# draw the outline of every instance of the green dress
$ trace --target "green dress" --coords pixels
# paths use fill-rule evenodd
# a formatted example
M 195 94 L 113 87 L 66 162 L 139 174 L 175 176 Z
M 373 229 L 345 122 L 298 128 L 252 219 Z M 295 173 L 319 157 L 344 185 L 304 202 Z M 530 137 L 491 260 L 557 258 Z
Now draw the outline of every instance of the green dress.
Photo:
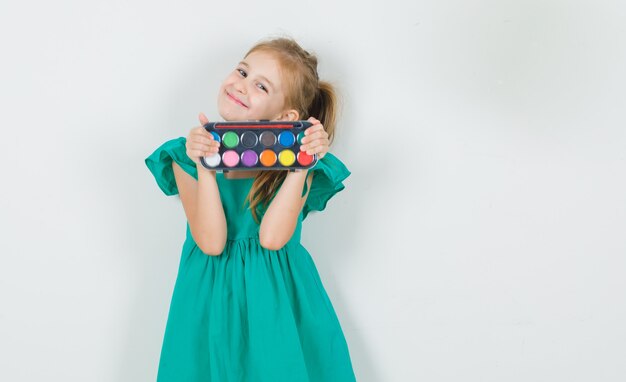
M 283 248 L 275 251 L 261 247 L 258 235 L 259 228 L 247 206 L 242 207 L 254 179 L 226 179 L 221 172 L 216 175 L 227 223 L 227 243 L 221 256 L 205 255 L 193 240 L 188 223 L 176 281 L 173 292 L 159 362 L 158 381 L 269 382 L 315 382 L 356 381 L 347 344 L 338 319 L 310 255 L 300 243 L 302 222 L 310 211 L 322 211 L 331 197 L 344 188 L 342 181 L 351 174 L 342 162 L 328 152 L 310 171 L 315 172 L 307 201 L 299 217 L 293 236 Z M 144 160 L 165 195 L 178 195 L 171 161 L 176 161 L 182 169 L 197 179 L 197 166 L 186 154 L 185 137 L 166 141 Z

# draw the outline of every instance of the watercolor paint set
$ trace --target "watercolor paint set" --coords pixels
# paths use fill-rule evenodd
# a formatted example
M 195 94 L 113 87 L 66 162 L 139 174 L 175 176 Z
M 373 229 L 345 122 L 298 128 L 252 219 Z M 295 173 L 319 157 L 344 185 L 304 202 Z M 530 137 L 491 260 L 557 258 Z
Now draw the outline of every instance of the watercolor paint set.
M 313 124 L 308 121 L 264 121 L 210 122 L 204 125 L 205 129 L 213 135 L 214 139 L 220 142 L 219 151 L 213 155 L 199 158 L 201 163 L 206 169 L 219 170 L 225 172 L 235 170 L 286 170 L 307 169 L 313 167 L 318 159 L 316 154 L 310 155 L 300 150 L 301 142 L 305 130 Z

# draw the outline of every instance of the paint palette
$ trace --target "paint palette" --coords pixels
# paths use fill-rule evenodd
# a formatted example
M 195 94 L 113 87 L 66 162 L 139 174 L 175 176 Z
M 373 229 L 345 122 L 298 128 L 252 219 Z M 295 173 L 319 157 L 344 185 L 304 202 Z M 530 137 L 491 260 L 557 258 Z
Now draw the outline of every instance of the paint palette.
M 310 155 L 300 150 L 301 142 L 305 130 L 313 124 L 308 121 L 263 121 L 211 122 L 204 125 L 205 129 L 212 134 L 214 139 L 220 142 L 219 151 L 213 155 L 199 158 L 201 163 L 207 169 L 224 171 L 241 170 L 284 170 L 307 169 L 314 166 L 317 161 L 317 154 Z

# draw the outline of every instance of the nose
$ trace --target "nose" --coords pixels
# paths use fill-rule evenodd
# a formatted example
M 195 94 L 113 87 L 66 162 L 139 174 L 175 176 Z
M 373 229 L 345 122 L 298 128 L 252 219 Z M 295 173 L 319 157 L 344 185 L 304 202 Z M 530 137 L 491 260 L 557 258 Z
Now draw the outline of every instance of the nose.
M 234 86 L 237 91 L 243 94 L 245 94 L 247 93 L 246 84 L 246 80 L 245 78 L 243 79 L 237 79 L 239 80 L 235 81 Z

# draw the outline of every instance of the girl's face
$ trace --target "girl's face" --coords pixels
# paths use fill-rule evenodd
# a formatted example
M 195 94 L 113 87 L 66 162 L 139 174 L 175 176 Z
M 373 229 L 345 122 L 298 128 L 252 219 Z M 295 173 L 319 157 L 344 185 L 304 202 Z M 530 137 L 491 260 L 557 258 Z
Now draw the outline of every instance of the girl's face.
M 297 113 L 293 115 L 294 110 L 285 110 L 285 96 L 283 91 L 278 63 L 269 52 L 256 51 L 251 53 L 238 64 L 235 69 L 223 82 L 220 87 L 217 101 L 219 114 L 227 121 L 240 121 L 265 119 L 274 120 L 284 120 L 288 119 L 297 120 Z

